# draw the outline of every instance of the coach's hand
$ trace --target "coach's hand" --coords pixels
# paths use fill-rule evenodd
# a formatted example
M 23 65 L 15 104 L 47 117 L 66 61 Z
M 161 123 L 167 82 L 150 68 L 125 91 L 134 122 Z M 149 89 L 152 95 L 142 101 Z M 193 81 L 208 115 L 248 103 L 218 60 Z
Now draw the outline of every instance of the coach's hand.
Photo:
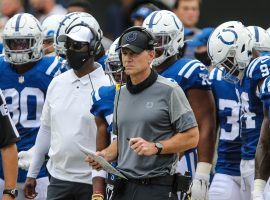
M 108 152 L 105 150 L 107 149 L 100 151 L 95 152 L 97 153 L 95 154 L 102 157 L 109 162 L 111 162 L 114 158 L 114 156 Z M 101 170 L 102 168 L 102 167 L 99 163 L 94 160 L 89 156 L 88 155 L 85 159 L 86 163 L 87 161 L 91 167 L 96 170 Z
M 136 138 L 130 138 L 129 143 L 130 147 L 139 155 L 149 156 L 154 155 L 158 152 L 158 150 L 153 142 L 149 142 L 140 137 Z
M 36 180 L 35 178 L 27 177 L 24 187 L 24 192 L 25 198 L 29 199 L 33 199 L 39 194 L 35 191 L 36 185 Z
M 101 170 L 102 168 L 102 167 L 99 163 L 94 160 L 89 156 L 88 155 L 85 159 L 85 161 L 89 163 L 89 167 L 90 165 L 93 169 L 97 170 Z M 96 155 L 98 155 L 104 158 L 105 158 L 105 152 L 102 151 L 98 152 L 100 151 L 96 152 Z

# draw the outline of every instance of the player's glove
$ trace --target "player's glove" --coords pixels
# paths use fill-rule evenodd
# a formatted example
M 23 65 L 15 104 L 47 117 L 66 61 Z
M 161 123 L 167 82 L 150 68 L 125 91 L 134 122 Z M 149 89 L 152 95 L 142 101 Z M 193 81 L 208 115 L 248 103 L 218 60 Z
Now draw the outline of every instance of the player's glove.
M 33 156 L 34 147 L 33 147 L 27 151 L 20 151 L 18 154 L 18 158 L 19 158 L 18 162 L 18 166 L 22 169 L 24 170 L 28 170 L 30 166 L 31 161 Z
M 196 172 L 194 178 L 192 182 L 191 189 L 191 200 L 208 200 L 208 188 L 209 184 L 210 172 L 212 165 L 208 163 L 203 162 L 199 162 L 197 166 Z
M 252 193 L 252 199 L 255 200 L 264 200 L 264 190 L 266 183 L 267 182 L 261 179 L 255 179 L 254 184 L 254 189 Z

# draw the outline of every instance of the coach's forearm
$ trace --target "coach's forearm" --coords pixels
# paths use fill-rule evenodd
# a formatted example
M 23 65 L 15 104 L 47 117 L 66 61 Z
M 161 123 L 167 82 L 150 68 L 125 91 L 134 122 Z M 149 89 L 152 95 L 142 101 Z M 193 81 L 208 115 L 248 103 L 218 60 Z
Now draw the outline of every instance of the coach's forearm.
M 18 172 L 18 154 L 16 144 L 11 144 L 1 149 L 3 170 L 4 171 L 5 187 L 7 189 L 12 189 L 16 188 Z
M 117 141 L 117 139 L 115 139 L 107 148 L 102 151 L 101 151 L 104 156 L 103 156 L 107 161 L 111 162 L 115 160 L 116 160 L 118 152 Z
M 195 148 L 198 144 L 199 136 L 199 132 L 197 127 L 195 127 L 190 129 L 189 129 L 184 132 L 175 134 L 174 136 L 169 139 L 165 140 L 159 141 L 162 145 L 163 143 L 163 148 L 161 152 L 161 154 L 165 154 L 180 153 L 192 148 Z

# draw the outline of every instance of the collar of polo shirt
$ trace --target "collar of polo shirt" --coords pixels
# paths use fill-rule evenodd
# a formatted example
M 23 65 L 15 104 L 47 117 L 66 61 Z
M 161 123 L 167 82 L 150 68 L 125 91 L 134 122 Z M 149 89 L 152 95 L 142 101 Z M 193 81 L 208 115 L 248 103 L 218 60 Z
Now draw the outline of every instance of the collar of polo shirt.
M 99 63 L 95 62 L 94 64 L 96 68 L 95 70 L 88 74 L 87 74 L 84 76 L 80 78 L 73 72 L 75 71 L 72 71 L 72 77 L 71 82 L 74 83 L 78 81 L 79 81 L 84 85 L 88 84 L 90 81 L 89 74 L 91 77 L 92 78 L 96 78 L 100 76 L 100 73 L 104 73 L 104 71 L 102 67 Z

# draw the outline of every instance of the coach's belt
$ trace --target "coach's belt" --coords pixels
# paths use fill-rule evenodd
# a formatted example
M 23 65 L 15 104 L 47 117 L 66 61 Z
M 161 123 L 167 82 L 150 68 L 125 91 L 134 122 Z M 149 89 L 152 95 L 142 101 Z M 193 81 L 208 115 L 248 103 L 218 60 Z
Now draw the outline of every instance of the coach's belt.
M 153 185 L 157 185 L 172 186 L 174 182 L 174 176 L 168 175 L 167 176 L 163 176 L 150 178 L 140 179 L 128 179 L 127 182 L 136 183 L 134 184 L 148 185 L 152 184 Z

